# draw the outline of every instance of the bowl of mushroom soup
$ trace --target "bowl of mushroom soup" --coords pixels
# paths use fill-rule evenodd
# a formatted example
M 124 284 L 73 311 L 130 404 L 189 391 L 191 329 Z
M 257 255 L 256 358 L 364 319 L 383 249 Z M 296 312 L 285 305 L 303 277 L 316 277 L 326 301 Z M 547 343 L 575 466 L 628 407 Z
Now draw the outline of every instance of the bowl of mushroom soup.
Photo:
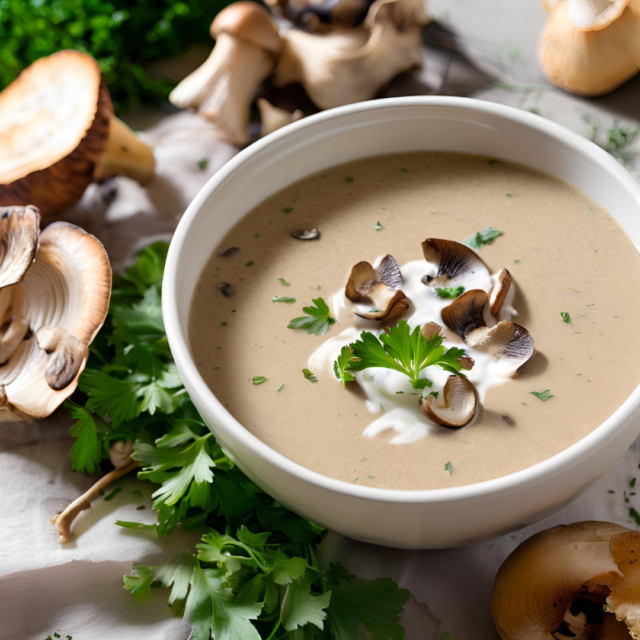
M 289 508 L 319 524 L 353 538 L 398 548 L 442 548 L 479 542 L 532 523 L 561 508 L 592 485 L 634 441 L 640 431 L 640 346 L 631 337 L 640 307 L 640 278 L 610 278 L 611 272 L 640 272 L 640 188 L 628 172 L 604 151 L 578 135 L 531 113 L 473 99 L 412 96 L 361 103 L 326 111 L 284 127 L 242 151 L 211 179 L 188 208 L 171 243 L 163 287 L 163 313 L 170 345 L 186 387 L 201 414 L 231 458 L 255 482 Z

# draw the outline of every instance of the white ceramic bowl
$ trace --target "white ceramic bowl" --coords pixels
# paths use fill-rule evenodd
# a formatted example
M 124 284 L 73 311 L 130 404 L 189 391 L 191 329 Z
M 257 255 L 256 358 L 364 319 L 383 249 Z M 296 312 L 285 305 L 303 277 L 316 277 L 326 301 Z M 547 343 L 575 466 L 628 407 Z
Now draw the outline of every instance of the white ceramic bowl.
M 572 183 L 608 210 L 637 242 L 640 237 L 640 188 L 630 174 L 607 153 L 580 136 L 541 117 L 506 106 L 464 98 L 434 97 L 392 98 L 346 106 L 311 116 L 273 133 L 239 153 L 210 180 L 190 205 L 179 225 L 170 248 L 163 285 L 163 314 L 170 345 L 187 390 L 199 411 L 228 454 L 249 477 L 287 507 L 322 526 L 360 540 L 389 546 L 411 548 L 439 548 L 474 543 L 523 527 L 554 512 L 585 491 L 622 455 L 640 433 L 640 386 L 612 416 L 588 436 L 552 458 L 517 473 L 473 485 L 434 490 L 402 491 L 370 488 L 328 478 L 292 462 L 256 438 L 226 410 L 199 375 L 188 346 L 187 319 L 192 294 L 199 275 L 215 246 L 235 223 L 261 201 L 291 183 L 326 168 L 367 156 L 419 150 L 442 150 L 481 154 L 527 165 Z

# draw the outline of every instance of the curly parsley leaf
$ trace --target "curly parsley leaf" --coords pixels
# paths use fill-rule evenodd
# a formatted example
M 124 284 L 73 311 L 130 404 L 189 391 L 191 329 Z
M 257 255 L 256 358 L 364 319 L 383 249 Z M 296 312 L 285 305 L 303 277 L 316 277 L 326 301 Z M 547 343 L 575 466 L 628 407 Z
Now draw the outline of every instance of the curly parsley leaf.
M 342 385 L 346 387 L 346 383 L 356 380 L 351 371 L 351 361 L 353 357 L 351 346 L 347 345 L 342 348 L 340 354 L 334 362 L 334 372 L 336 377 Z
M 459 297 L 465 290 L 465 288 L 461 286 L 457 287 L 435 288 L 436 293 L 440 298 L 447 299 L 455 299 Z
M 551 394 L 549 389 L 542 391 L 536 391 L 528 392 L 532 395 L 533 395 L 542 401 L 545 402 L 550 399 L 554 397 L 555 396 Z
M 564 323 L 572 324 L 572 320 L 569 313 L 562 311 L 564 312 L 560 312 L 561 317 Z
M 288 328 L 293 329 L 307 329 L 308 334 L 323 335 L 329 330 L 330 326 L 336 322 L 335 318 L 330 317 L 330 310 L 324 299 L 320 297 L 312 300 L 313 306 L 303 307 L 303 312 L 307 315 L 292 319 L 288 324 Z
M 493 243 L 496 238 L 503 235 L 503 232 L 496 229 L 490 226 L 478 232 L 466 240 L 464 243 L 474 249 L 480 249 L 485 246 Z
M 281 616 L 284 628 L 288 631 L 293 631 L 308 624 L 313 624 L 321 630 L 324 630 L 324 621 L 327 615 L 326 609 L 329 605 L 332 593 L 328 591 L 320 595 L 312 595 L 311 590 L 311 580 L 306 578 L 299 578 L 287 586 L 281 607 Z
M 416 326 L 412 333 L 406 320 L 401 320 L 396 327 L 391 327 L 378 338 L 370 332 L 362 332 L 359 340 L 352 344 L 353 356 L 350 366 L 353 371 L 360 371 L 370 368 L 388 368 L 404 374 L 409 377 L 415 390 L 431 386 L 431 382 L 426 378 L 420 378 L 421 371 L 431 366 L 437 366 L 451 373 L 464 376 L 459 359 L 465 355 L 464 350 L 454 347 L 447 349 L 442 344 L 444 338 L 440 334 L 428 340 L 422 335 L 420 326 Z
M 318 381 L 317 377 L 309 370 L 309 369 L 306 368 L 302 369 L 302 370 L 304 377 L 312 383 L 317 383 Z
M 71 451 L 72 469 L 81 473 L 92 475 L 100 472 L 100 466 L 104 453 L 103 448 L 104 434 L 99 430 L 98 422 L 102 422 L 95 414 L 69 400 L 64 404 L 70 413 L 71 417 L 78 421 L 70 428 L 70 433 L 75 439 Z
M 268 380 L 268 378 L 264 376 L 254 376 L 252 379 L 252 383 L 254 386 L 258 386 L 262 384 Z

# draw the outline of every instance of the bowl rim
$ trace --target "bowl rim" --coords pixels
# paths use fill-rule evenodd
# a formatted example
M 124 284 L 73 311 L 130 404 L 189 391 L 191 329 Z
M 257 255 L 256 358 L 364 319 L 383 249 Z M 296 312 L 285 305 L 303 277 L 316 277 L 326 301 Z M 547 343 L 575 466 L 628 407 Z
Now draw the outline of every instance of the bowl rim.
M 605 151 L 592 142 L 563 126 L 532 113 L 501 104 L 471 98 L 436 96 L 413 96 L 375 100 L 338 107 L 309 116 L 288 125 L 266 136 L 242 150 L 214 174 L 190 203 L 178 225 L 169 248 L 162 287 L 162 314 L 170 346 L 186 387 L 204 402 L 216 419 L 217 426 L 268 463 L 297 479 L 326 490 L 361 499 L 389 503 L 432 503 L 455 502 L 510 491 L 527 484 L 539 482 L 579 463 L 580 459 L 594 453 L 640 411 L 640 384 L 611 416 L 586 436 L 552 457 L 510 474 L 472 484 L 438 489 L 406 490 L 369 487 L 329 477 L 296 463 L 263 442 L 245 427 L 223 406 L 198 372 L 188 342 L 187 328 L 182 332 L 177 306 L 178 270 L 192 229 L 214 191 L 242 167 L 245 162 L 271 145 L 321 123 L 351 115 L 393 107 L 442 107 L 489 114 L 541 132 L 568 146 L 576 153 L 588 156 L 634 195 L 640 211 L 640 186 L 626 169 Z

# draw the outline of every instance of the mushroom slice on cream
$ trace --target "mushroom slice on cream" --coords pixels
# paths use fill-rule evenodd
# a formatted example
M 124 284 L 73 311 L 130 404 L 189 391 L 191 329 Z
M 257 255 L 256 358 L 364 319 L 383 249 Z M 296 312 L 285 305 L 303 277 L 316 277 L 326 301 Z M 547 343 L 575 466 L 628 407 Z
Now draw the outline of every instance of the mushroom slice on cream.
M 425 260 L 436 268 L 435 273 L 425 275 L 422 280 L 424 284 L 434 287 L 444 287 L 449 286 L 454 282 L 458 282 L 463 279 L 470 279 L 484 276 L 489 279 L 489 271 L 483 262 L 472 249 L 463 244 L 449 240 L 428 238 L 422 244 Z
M 512 283 L 512 278 L 510 273 L 504 266 L 499 273 L 490 294 L 489 298 L 490 310 L 492 314 L 497 317 L 501 310 Z
M 51 414 L 76 388 L 79 375 L 84 368 L 88 354 L 88 348 L 105 320 L 111 291 L 111 270 L 106 252 L 99 241 L 76 226 L 60 221 L 48 226 L 40 235 L 40 247 L 32 264 L 19 283 L 10 288 L 0 289 L 0 299 L 10 291 L 11 300 L 5 314 L 14 316 L 0 341 L 0 352 L 4 342 L 9 342 L 9 334 L 14 330 L 16 347 L 0 370 L 0 386 L 3 390 L 0 419 L 10 419 L 16 416 L 42 418 Z M 18 341 L 16 336 L 22 333 L 23 340 Z M 24 331 L 26 322 L 31 331 Z
M 387 254 L 375 268 L 368 262 L 360 262 L 353 267 L 344 293 L 348 299 L 357 302 L 366 299 L 375 305 L 375 309 L 365 313 L 354 311 L 355 314 L 361 317 L 376 320 L 384 320 L 391 321 L 399 318 L 409 309 L 409 301 L 405 294 L 399 289 L 403 282 L 402 274 L 395 260 L 391 255 Z
M 300 240 L 307 241 L 320 239 L 320 231 L 316 227 L 311 229 L 301 230 L 293 232 L 289 235 L 294 238 Z
M 439 335 L 442 329 L 440 325 L 434 322 L 428 322 L 423 325 L 421 329 L 421 333 L 424 338 L 428 341 Z
M 496 577 L 493 592 L 492 611 L 498 632 L 503 640 L 562 640 L 566 637 L 587 640 L 640 639 L 640 564 L 637 559 L 640 548 L 640 533 L 612 523 L 588 521 L 554 527 L 539 533 L 520 544 L 503 563 Z
M 443 389 L 438 396 L 432 395 L 423 400 L 420 406 L 423 414 L 431 420 L 442 426 L 453 429 L 461 428 L 469 423 L 475 415 L 478 403 L 477 393 L 473 384 L 466 378 L 452 374 L 447 380 Z
M 169 95 L 170 102 L 180 108 L 194 108 L 205 118 L 218 124 L 233 144 L 245 144 L 249 139 L 247 131 L 252 101 L 261 84 L 273 71 L 282 45 L 277 26 L 266 9 L 254 2 L 239 1 L 222 10 L 211 23 L 210 32 L 216 43 L 208 59 L 197 69 L 180 82 Z
M 97 61 L 87 54 L 78 51 L 66 50 L 37 60 L 0 94 L 0 201 L 4 204 L 26 205 L 31 203 L 38 207 L 43 215 L 62 212 L 77 202 L 92 181 L 118 174 L 129 176 L 142 183 L 153 177 L 155 161 L 151 149 L 124 124 L 114 116 L 112 103 Z
M 466 344 L 475 349 L 489 353 L 504 363 L 503 374 L 508 375 L 514 375 L 517 370 L 532 357 L 534 350 L 534 342 L 529 332 L 522 326 L 509 321 L 502 321 L 491 327 L 487 326 L 484 319 L 484 310 L 489 301 L 489 296 L 485 291 L 474 289 L 463 294 L 451 304 L 442 310 L 442 318 L 447 327 L 462 337 Z

